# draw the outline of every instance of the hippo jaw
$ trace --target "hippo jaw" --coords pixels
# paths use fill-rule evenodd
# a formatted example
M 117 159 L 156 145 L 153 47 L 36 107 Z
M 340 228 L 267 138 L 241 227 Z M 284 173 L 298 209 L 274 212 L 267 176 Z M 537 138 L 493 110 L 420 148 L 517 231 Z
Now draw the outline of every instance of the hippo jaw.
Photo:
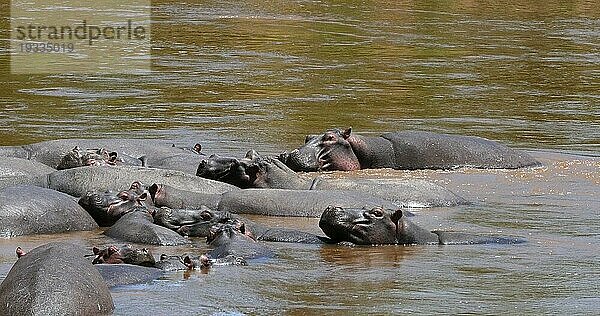
M 304 145 L 288 153 L 284 152 L 277 158 L 294 171 L 302 171 L 307 172 L 318 171 L 337 170 L 348 171 L 360 169 L 360 164 L 356 156 L 353 151 L 351 144 L 348 140 L 351 134 L 351 127 L 345 130 L 335 129 L 326 131 L 324 134 L 316 136 L 307 136 Z
M 329 206 L 322 215 L 319 224 L 324 233 L 335 242 L 340 242 L 345 241 L 360 245 L 395 244 L 397 243 L 396 233 L 399 216 L 395 213 L 391 214 L 380 207 L 376 207 L 371 209 L 346 209 L 339 207 Z

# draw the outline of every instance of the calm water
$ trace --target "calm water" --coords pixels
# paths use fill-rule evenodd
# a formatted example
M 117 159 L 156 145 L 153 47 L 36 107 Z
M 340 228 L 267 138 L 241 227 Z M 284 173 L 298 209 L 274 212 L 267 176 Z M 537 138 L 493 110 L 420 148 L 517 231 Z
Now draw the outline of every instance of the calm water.
M 274 244 L 278 258 L 244 267 L 218 267 L 207 273 L 173 274 L 149 285 L 116 288 L 113 292 L 118 315 L 231 312 L 254 313 L 363 313 L 592 314 L 600 313 L 599 223 L 600 207 L 600 3 L 594 1 L 554 1 L 520 6 L 508 1 L 458 1 L 442 4 L 429 1 L 268 1 L 205 1 L 199 4 L 162 0 L 153 2 L 153 73 L 149 75 L 9 75 L 6 54 L 0 55 L 0 145 L 12 145 L 66 137 L 113 137 L 167 138 L 183 143 L 201 141 L 208 152 L 241 153 L 252 147 L 271 154 L 300 144 L 304 135 L 335 126 L 352 126 L 357 132 L 372 133 L 402 129 L 416 129 L 483 136 L 529 150 L 546 164 L 541 168 L 512 171 L 465 170 L 450 172 L 365 171 L 343 176 L 423 178 L 433 180 L 477 203 L 471 206 L 420 211 L 415 220 L 425 227 L 511 234 L 528 237 L 528 244 L 514 246 L 338 247 Z M 0 240 L 0 280 L 5 276 L 14 261 L 14 247 L 30 248 L 49 239 L 44 236 Z M 256 218 L 271 225 L 284 224 L 319 233 L 316 220 Z M 112 242 L 94 233 L 51 236 L 76 240 L 87 245 Z M 9 19 L 0 19 L 0 38 L 6 38 Z M 187 249 L 161 248 L 154 253 L 176 253 Z M 7 52 L 8 41 L 0 39 L 0 51 Z M 3 2 L 0 7 L 5 17 L 9 7 Z

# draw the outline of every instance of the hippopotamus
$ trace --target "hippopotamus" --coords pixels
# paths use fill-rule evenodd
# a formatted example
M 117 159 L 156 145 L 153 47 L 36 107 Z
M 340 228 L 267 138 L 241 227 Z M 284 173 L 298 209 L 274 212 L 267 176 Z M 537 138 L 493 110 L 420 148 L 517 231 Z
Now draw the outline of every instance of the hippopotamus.
M 15 186 L 0 190 L 0 237 L 11 237 L 23 235 L 61 233 L 71 231 L 83 231 L 96 229 L 98 226 L 92 217 L 70 196 L 53 190 L 32 186 Z
M 166 246 L 172 246 L 189 244 L 190 240 L 187 239 L 170 229 L 154 224 L 152 216 L 149 212 L 139 210 L 128 213 L 124 215 L 113 225 L 104 232 L 104 235 L 123 241 L 142 244 L 148 244 Z
M 57 170 L 38 162 L 20 158 L 8 157 L 0 157 L 0 189 L 2 189 L 10 186 L 23 185 L 31 185 L 42 186 L 45 182 L 47 175 Z
M 0 315 L 87 315 L 110 314 L 115 308 L 108 287 L 97 269 L 85 257 L 86 249 L 78 245 L 64 242 L 53 242 L 35 248 L 17 260 L 6 277 L 0 285 Z
M 172 209 L 165 207 L 158 208 L 154 210 L 153 215 L 154 223 L 161 226 L 177 231 L 185 225 L 199 224 L 204 226 L 216 224 L 218 222 L 212 210 L 205 206 L 201 206 L 200 209 L 195 210 L 193 209 Z M 209 226 L 205 229 L 208 233 Z
M 156 262 L 151 252 L 146 248 L 134 248 L 129 245 L 119 248 L 113 245 L 104 249 L 100 249 L 96 247 L 93 247 L 93 253 L 95 257 L 91 264 L 118 264 L 122 263 L 150 267 L 154 267 Z
M 262 258 L 270 258 L 274 256 L 273 252 L 263 244 L 258 242 L 246 234 L 244 222 L 234 220 L 232 223 L 218 224 L 211 227 L 209 236 L 207 238 L 207 243 L 212 249 L 207 252 L 207 256 L 212 259 L 225 258 L 231 256 L 236 257 L 240 257 L 246 260 Z
M 319 236 L 306 232 L 291 229 L 281 228 L 272 228 L 259 224 L 235 214 L 214 210 L 204 207 L 198 210 L 191 210 L 171 209 L 163 207 L 155 212 L 153 216 L 155 223 L 177 231 L 181 235 L 193 237 L 208 237 L 210 234 L 210 228 L 215 225 L 222 224 L 231 223 L 235 221 L 240 221 L 244 223 L 246 234 L 258 241 L 308 243 L 318 244 L 327 242 L 327 238 Z
M 274 189 L 252 189 L 234 190 L 216 195 L 201 195 L 196 192 L 177 189 L 161 184 L 151 186 L 149 190 L 156 206 L 179 206 L 184 200 L 186 209 L 198 209 L 204 205 L 208 205 L 206 201 L 217 205 L 213 209 L 238 214 L 249 214 L 275 216 L 310 217 L 319 217 L 324 209 L 329 205 L 338 205 L 346 207 L 380 206 L 389 207 L 399 207 L 394 203 L 365 193 L 349 191 L 321 190 L 296 190 Z
M 118 219 L 125 214 L 130 212 L 139 210 L 152 212 L 153 204 L 152 200 L 148 192 L 144 189 L 142 184 L 136 181 L 130 186 L 129 190 L 125 190 L 117 193 L 112 191 L 99 192 L 93 191 L 87 192 L 84 196 L 80 198 L 78 202 L 93 218 L 100 227 L 107 227 L 115 224 Z
M 75 146 L 72 150 L 65 153 L 56 167 L 57 170 L 67 169 L 85 166 L 123 165 L 146 166 L 148 157 L 144 156 L 137 158 L 131 157 L 125 154 L 120 155 L 116 152 L 110 152 L 103 148 L 97 149 L 82 149 L 77 146 Z
M 197 171 L 198 176 L 232 184 L 241 188 L 267 188 L 305 190 L 344 190 L 368 193 L 403 206 L 420 207 L 454 206 L 468 203 L 465 199 L 438 185 L 421 179 L 393 180 L 391 179 L 383 183 L 365 179 L 326 179 L 320 176 L 313 178 L 302 177 L 278 160 L 268 157 L 263 157 L 251 149 L 242 159 L 212 155 L 208 158 L 202 160 Z
M 331 129 L 320 135 L 307 136 L 305 144 L 289 153 L 285 152 L 280 155 L 279 159 L 292 169 L 298 171 L 340 170 L 344 171 L 364 169 L 389 168 L 405 170 L 428 169 L 452 169 L 460 167 L 513 169 L 540 165 L 540 163 L 526 153 L 512 149 L 499 143 L 483 138 L 478 137 L 444 134 L 422 131 L 402 131 L 386 133 L 376 137 L 368 137 L 352 134 L 351 128 L 345 129 Z
M 420 244 L 439 244 L 443 245 L 456 244 L 486 244 L 490 243 L 507 244 L 524 243 L 524 239 L 516 237 L 489 236 L 458 232 L 430 231 L 420 227 L 405 218 L 402 209 L 385 209 L 380 207 L 368 208 L 344 208 L 330 205 L 323 213 L 319 222 L 319 226 L 325 234 L 335 242 L 349 242 L 360 245 L 395 244 L 405 245 Z
M 237 187 L 224 183 L 201 178 L 178 171 L 165 169 L 158 169 L 130 166 L 102 166 L 94 167 L 89 166 L 57 171 L 48 175 L 45 187 L 69 194 L 76 197 L 80 197 L 84 195 L 89 191 L 104 191 L 108 190 L 119 191 L 128 186 L 135 181 L 139 181 L 143 183 L 164 183 L 180 189 L 197 192 L 210 194 L 227 192 L 233 190 L 240 190 Z

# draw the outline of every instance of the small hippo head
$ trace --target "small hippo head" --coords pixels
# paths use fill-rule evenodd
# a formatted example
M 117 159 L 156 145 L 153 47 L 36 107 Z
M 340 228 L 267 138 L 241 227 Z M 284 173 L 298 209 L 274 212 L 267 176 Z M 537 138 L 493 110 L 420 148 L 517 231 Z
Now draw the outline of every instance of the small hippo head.
M 114 164 L 117 154 L 113 152 L 111 153 L 104 149 L 88 149 L 82 150 L 77 146 L 72 149 L 73 150 L 66 152 L 57 166 L 57 170 L 61 170 L 85 166 L 98 166 Z
M 91 264 L 117 264 L 124 263 L 128 264 L 152 267 L 155 263 L 155 259 L 149 250 L 145 248 L 140 249 L 134 248 L 129 245 L 119 248 L 113 245 L 101 250 L 97 247 L 93 247 L 93 252 L 95 257 Z
M 306 172 L 326 170 L 340 170 L 347 171 L 360 169 L 360 163 L 352 148 L 349 138 L 351 137 L 351 127 L 344 130 L 338 129 L 329 130 L 321 135 L 310 135 L 306 137 L 304 145 L 288 153 L 284 152 L 279 156 L 279 160 L 286 164 L 290 168 L 295 171 L 302 171 Z
M 114 246 L 110 246 L 104 249 L 100 249 L 96 247 L 93 247 L 93 253 L 96 257 L 93 259 L 92 264 L 117 264 L 124 263 L 123 258 L 118 247 Z
M 101 227 L 111 226 L 123 215 L 130 212 L 139 210 L 144 211 L 149 211 L 152 207 L 152 203 L 147 191 L 137 187 L 136 184 L 143 188 L 139 182 L 135 182 L 130 189 L 116 193 L 112 191 L 100 192 L 89 191 L 78 202 L 94 219 Z
M 185 236 L 202 237 L 208 237 L 211 233 L 211 229 L 214 225 L 230 223 L 233 221 L 233 217 L 229 212 L 217 211 L 212 210 L 207 207 L 202 207 L 197 218 L 195 223 L 191 224 L 182 225 L 179 229 L 175 230 L 180 234 Z M 156 219 L 156 214 L 155 216 L 155 222 L 161 222 Z M 164 212 L 162 209 L 158 212 Z
M 247 158 L 247 157 L 240 160 L 233 157 L 226 157 L 213 154 L 208 158 L 201 161 L 197 169 L 196 175 L 205 178 L 224 182 L 235 185 L 242 188 L 249 188 L 253 182 L 248 173 L 248 171 L 254 167 L 252 160 Z
M 250 239 L 248 240 L 256 241 L 250 236 L 250 232 L 246 231 L 245 224 L 239 220 L 235 219 L 226 223 L 220 223 L 212 226 L 207 237 L 207 243 L 212 247 L 217 247 L 221 245 L 226 244 L 237 238 Z
M 327 236 L 336 242 L 346 241 L 361 245 L 390 244 L 397 244 L 397 232 L 399 220 L 402 216 L 402 211 L 398 210 L 392 211 L 377 207 L 369 209 L 365 208 L 361 209 L 352 209 L 333 206 L 329 206 L 324 212 L 320 219 L 319 226 Z

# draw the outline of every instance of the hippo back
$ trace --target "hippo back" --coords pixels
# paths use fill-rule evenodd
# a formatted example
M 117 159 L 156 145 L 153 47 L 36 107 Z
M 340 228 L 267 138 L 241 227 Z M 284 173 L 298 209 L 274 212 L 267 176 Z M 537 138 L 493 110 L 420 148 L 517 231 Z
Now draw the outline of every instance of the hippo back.
M 0 190 L 0 237 L 10 237 L 24 235 L 58 233 L 72 231 L 91 230 L 98 227 L 92 218 L 72 197 L 56 191 L 33 186 L 16 186 Z
M 56 170 L 44 164 L 26 159 L 10 157 L 0 157 L 0 189 L 12 186 L 24 184 L 35 185 L 43 185 L 45 176 L 55 171 Z
M 63 242 L 54 242 L 35 248 L 24 256 L 18 259 L 0 286 L 0 315 L 91 315 L 108 314 L 113 311 L 114 305 L 108 288 L 97 269 L 84 256 L 86 251 L 80 246 Z
M 536 166 L 540 163 L 527 154 L 510 148 L 499 143 L 479 137 L 443 134 L 420 131 L 401 131 L 380 135 L 392 143 L 395 155 L 395 169 L 452 169 L 457 167 L 492 168 L 503 168 L 512 169 L 530 166 Z

